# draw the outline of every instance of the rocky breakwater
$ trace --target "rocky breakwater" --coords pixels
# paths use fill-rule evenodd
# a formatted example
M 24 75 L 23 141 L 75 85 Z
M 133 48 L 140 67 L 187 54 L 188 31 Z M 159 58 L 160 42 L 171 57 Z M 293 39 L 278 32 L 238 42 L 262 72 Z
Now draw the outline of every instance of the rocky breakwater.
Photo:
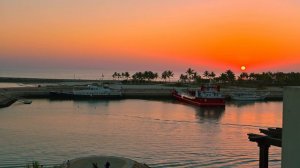
M 63 90 L 65 91 L 72 90 L 72 87 L 68 86 L 47 86 L 43 87 L 26 87 L 8 88 L 4 88 L 0 89 L 0 108 L 7 107 L 9 106 L 18 100 L 26 98 L 48 98 L 49 96 L 49 92 L 52 91 L 59 91 Z
M 11 105 L 12 104 L 18 100 L 14 98 L 9 96 L 10 95 L 2 94 L 0 96 L 0 108 L 7 107 Z

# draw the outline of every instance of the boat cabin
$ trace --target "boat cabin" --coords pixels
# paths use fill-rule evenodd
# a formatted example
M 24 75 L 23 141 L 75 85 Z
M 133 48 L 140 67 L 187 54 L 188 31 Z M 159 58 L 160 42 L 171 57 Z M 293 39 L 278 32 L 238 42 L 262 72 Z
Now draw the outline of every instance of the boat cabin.
M 195 97 L 200 98 L 224 98 L 220 93 L 220 86 L 214 85 L 202 85 L 200 89 L 195 91 Z

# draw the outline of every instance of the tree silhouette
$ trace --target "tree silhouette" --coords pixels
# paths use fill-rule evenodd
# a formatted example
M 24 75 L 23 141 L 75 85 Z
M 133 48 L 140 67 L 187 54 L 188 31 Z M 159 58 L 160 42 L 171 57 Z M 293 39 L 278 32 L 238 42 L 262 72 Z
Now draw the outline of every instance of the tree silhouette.
M 239 76 L 239 80 L 242 80 L 246 79 L 247 80 L 249 76 L 248 73 L 244 72 L 242 72 Z
M 223 83 L 228 81 L 228 79 L 227 74 L 223 73 L 222 72 L 218 78 L 218 80 L 222 82 Z
M 141 72 L 136 72 L 136 73 L 132 75 L 132 79 L 137 81 L 141 81 L 140 82 L 144 80 L 144 74 Z
M 193 69 L 189 68 L 188 69 L 186 72 L 188 79 L 189 83 L 194 79 L 195 75 L 195 71 Z
M 211 79 L 214 79 L 216 75 L 213 71 L 209 74 L 209 78 Z
M 118 73 L 116 72 L 114 72 L 112 76 L 114 80 L 116 80 L 114 79 L 118 77 Z
M 256 74 L 252 72 L 252 73 L 249 74 L 249 79 L 252 80 L 256 80 L 256 76 L 258 76 Z
M 165 82 L 168 78 L 170 82 L 170 78 L 174 76 L 174 73 L 170 70 L 164 70 L 166 71 L 162 72 L 161 78 L 165 80 Z
M 174 73 L 170 70 L 168 70 L 167 73 L 168 75 L 167 76 L 169 80 L 170 83 L 170 78 L 174 77 Z
M 153 79 L 157 78 L 158 75 L 156 75 L 158 74 L 151 71 L 145 71 L 143 74 L 144 78 L 148 80 L 149 81 L 153 80 Z
M 117 73 L 117 75 L 118 81 L 121 77 L 122 79 L 122 75 L 119 73 Z
M 130 77 L 130 76 L 129 72 L 125 72 L 124 75 L 124 76 L 127 81 Z
M 186 83 L 188 79 L 188 76 L 186 75 L 181 74 L 180 77 L 180 81 L 184 83 Z
M 231 70 L 227 70 L 225 73 L 227 76 L 228 81 L 230 82 L 234 82 L 235 80 L 235 75 Z
M 205 70 L 207 71 L 204 71 L 203 76 L 203 78 L 204 76 L 207 80 L 210 74 L 209 71 Z

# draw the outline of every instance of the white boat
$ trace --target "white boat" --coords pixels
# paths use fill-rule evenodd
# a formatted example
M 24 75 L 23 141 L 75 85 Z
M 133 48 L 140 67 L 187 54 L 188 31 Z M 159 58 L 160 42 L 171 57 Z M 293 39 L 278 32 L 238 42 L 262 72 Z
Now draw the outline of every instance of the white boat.
M 265 100 L 266 98 L 269 94 L 269 93 L 260 94 L 255 92 L 237 92 L 230 95 L 230 96 L 232 100 L 243 101 L 250 101 Z
M 88 85 L 86 86 L 76 87 L 75 86 L 71 92 L 50 92 L 50 96 L 58 98 L 75 98 L 73 99 L 80 98 L 118 98 L 122 96 L 122 93 L 120 89 L 112 89 L 107 86 L 103 85 L 99 86 L 100 85 Z

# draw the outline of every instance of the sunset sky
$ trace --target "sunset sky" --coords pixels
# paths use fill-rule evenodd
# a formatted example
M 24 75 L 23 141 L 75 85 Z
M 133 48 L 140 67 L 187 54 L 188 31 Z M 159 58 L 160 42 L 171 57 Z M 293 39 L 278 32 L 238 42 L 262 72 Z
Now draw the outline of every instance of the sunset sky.
M 191 67 L 199 71 L 210 70 L 220 72 L 230 69 L 239 72 L 242 65 L 246 66 L 248 72 L 274 71 L 300 71 L 300 1 L 293 0 L 188 0 L 57 0 L 0 0 L 0 65 L 2 69 L 9 68 L 87 68 L 101 68 L 109 70 L 160 70 L 171 69 L 179 72 Z

